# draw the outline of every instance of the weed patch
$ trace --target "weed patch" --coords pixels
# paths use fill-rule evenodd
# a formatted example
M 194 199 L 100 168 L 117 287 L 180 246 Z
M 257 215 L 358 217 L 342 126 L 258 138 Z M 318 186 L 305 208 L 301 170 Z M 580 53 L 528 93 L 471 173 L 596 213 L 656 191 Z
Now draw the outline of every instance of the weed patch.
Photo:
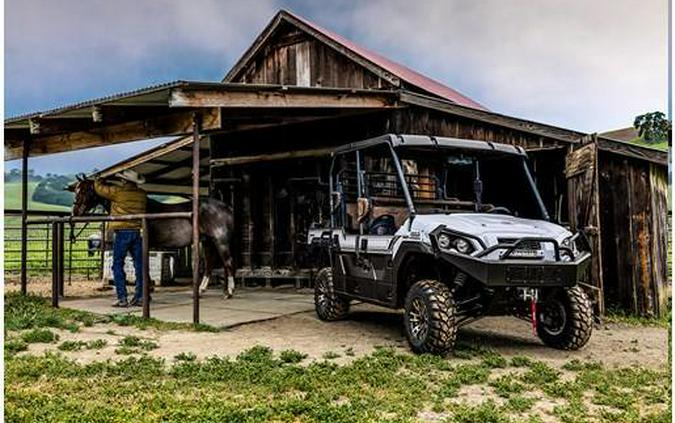
M 27 343 L 51 343 L 56 341 L 59 339 L 58 335 L 51 331 L 47 329 L 34 329 L 29 331 L 25 332 L 20 336 L 22 340 Z
M 300 362 L 307 357 L 307 354 L 301 353 L 294 350 L 290 349 L 282 351 L 279 355 L 280 360 L 286 363 L 292 363 L 292 364 Z

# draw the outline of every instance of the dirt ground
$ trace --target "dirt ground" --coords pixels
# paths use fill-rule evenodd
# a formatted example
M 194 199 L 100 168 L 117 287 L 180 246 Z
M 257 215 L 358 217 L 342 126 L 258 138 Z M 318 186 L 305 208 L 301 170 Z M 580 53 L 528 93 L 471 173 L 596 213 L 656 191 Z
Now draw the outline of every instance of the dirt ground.
M 67 274 L 65 276 L 65 283 L 64 290 L 66 295 L 76 297 L 84 297 L 101 295 L 101 290 L 106 291 L 112 289 L 111 287 L 103 287 L 100 280 L 96 278 L 88 279 L 83 275 L 72 275 L 70 281 Z M 51 275 L 42 275 L 38 276 L 29 276 L 28 280 L 27 289 L 29 294 L 47 297 L 51 295 L 51 283 L 52 285 Z M 5 292 L 15 292 L 20 290 L 20 278 L 18 274 L 12 273 L 11 274 L 5 273 Z
M 402 318 L 400 312 L 364 304 L 355 305 L 346 320 L 331 323 L 319 321 L 313 312 L 301 313 L 267 321 L 247 324 L 219 333 L 184 331 L 160 331 L 152 329 L 141 330 L 131 327 L 98 324 L 92 327 L 82 327 L 78 333 L 59 331 L 61 340 L 84 340 L 105 339 L 108 345 L 100 350 L 85 350 L 68 353 L 81 362 L 122 358 L 114 352 L 119 339 L 129 334 L 154 340 L 161 348 L 150 351 L 151 355 L 164 358 L 170 362 L 178 353 L 194 353 L 199 359 L 214 355 L 234 355 L 255 345 L 269 346 L 276 351 L 292 349 L 308 354 L 308 360 L 320 359 L 328 352 L 341 355 L 334 362 L 343 363 L 362 355 L 371 353 L 376 346 L 389 346 L 406 353 L 408 349 L 402 330 Z M 612 323 L 596 326 L 588 345 L 580 351 L 560 351 L 545 347 L 533 333 L 528 323 L 511 317 L 489 317 L 463 327 L 459 330 L 458 341 L 492 348 L 504 356 L 525 355 L 559 366 L 572 359 L 599 361 L 608 366 L 624 367 L 636 364 L 656 368 L 663 366 L 667 359 L 667 330 L 663 328 L 617 324 Z M 74 276 L 71 284 L 65 287 L 68 296 L 84 297 L 102 295 L 100 281 Z M 51 289 L 51 277 L 30 277 L 29 293 L 48 296 Z M 55 344 L 31 344 L 29 351 L 33 353 L 57 348 Z M 17 276 L 6 280 L 6 291 L 19 290 L 19 282 Z
M 227 355 L 233 356 L 255 345 L 265 345 L 276 351 L 292 349 L 308 354 L 308 361 L 322 358 L 327 353 L 340 354 L 333 360 L 337 363 L 345 363 L 356 357 L 371 353 L 376 346 L 389 346 L 406 353 L 408 349 L 402 330 L 401 314 L 382 308 L 362 304 L 356 306 L 345 321 L 323 322 L 318 320 L 313 312 L 302 313 L 262 322 L 243 325 L 223 332 L 214 333 L 172 330 L 139 329 L 132 327 L 104 324 L 81 328 L 79 332 L 58 331 L 61 341 L 106 339 L 107 346 L 99 350 L 86 350 L 71 352 L 69 356 L 81 362 L 125 358 L 114 352 L 119 340 L 129 334 L 152 340 L 159 344 L 159 348 L 148 352 L 152 356 L 164 358 L 170 363 L 179 353 L 193 353 L 199 358 Z M 596 328 L 588 345 L 580 351 L 559 351 L 544 346 L 532 332 L 528 323 L 509 317 L 490 317 L 460 328 L 458 342 L 465 342 L 493 349 L 506 357 L 522 355 L 548 362 L 558 367 L 572 359 L 598 361 L 609 367 L 624 367 L 635 365 L 657 368 L 664 366 L 667 359 L 667 330 L 663 328 L 609 324 Z M 56 344 L 31 344 L 28 353 L 39 353 L 46 350 L 56 350 Z

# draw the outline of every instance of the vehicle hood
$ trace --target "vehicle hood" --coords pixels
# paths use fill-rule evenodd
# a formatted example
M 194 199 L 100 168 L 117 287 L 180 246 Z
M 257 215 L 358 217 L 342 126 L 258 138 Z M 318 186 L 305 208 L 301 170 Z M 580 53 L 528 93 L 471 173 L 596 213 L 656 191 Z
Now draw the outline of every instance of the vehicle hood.
M 542 220 L 528 219 L 498 214 L 472 213 L 457 213 L 455 214 L 440 214 L 418 215 L 414 218 L 411 230 L 427 234 L 431 232 L 440 226 L 444 226 L 451 230 L 468 234 L 478 237 L 488 246 L 498 244 L 498 238 L 547 237 L 555 239 L 559 241 L 572 235 L 567 229 L 556 224 Z

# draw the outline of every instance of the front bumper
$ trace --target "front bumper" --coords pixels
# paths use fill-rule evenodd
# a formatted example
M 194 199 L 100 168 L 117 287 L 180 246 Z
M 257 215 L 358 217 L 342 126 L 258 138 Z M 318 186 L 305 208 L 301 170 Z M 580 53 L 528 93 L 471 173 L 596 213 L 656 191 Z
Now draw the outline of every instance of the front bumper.
M 542 261 L 508 259 L 502 260 L 495 260 L 483 259 L 451 252 L 441 252 L 440 258 L 488 286 L 547 287 L 559 286 L 570 287 L 575 285 L 580 280 L 590 263 L 591 254 L 587 252 L 581 253 L 574 261 L 566 262 Z
M 438 257 L 482 283 L 492 287 L 572 287 L 583 277 L 591 261 L 591 253 L 587 251 L 581 252 L 575 255 L 570 248 L 560 246 L 557 241 L 551 238 L 525 237 L 508 244 L 500 244 L 487 248 L 474 256 L 459 253 L 455 251 L 439 249 L 437 242 L 433 242 Z M 534 241 L 553 244 L 554 250 L 554 260 L 539 260 L 516 258 L 513 254 L 519 245 L 528 241 Z M 502 251 L 498 259 L 486 257 L 497 251 Z M 561 252 L 572 259 L 564 262 L 561 258 Z

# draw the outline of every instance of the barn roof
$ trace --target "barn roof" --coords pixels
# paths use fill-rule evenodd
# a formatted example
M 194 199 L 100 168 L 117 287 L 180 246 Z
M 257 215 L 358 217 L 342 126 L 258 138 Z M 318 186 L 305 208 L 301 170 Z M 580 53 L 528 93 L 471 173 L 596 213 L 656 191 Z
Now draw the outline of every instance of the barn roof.
M 489 110 L 482 105 L 456 90 L 372 51 L 361 46 L 304 18 L 285 10 L 281 10 L 275 16 L 250 47 L 228 73 L 224 78 L 224 82 L 233 82 L 234 79 L 259 52 L 263 50 L 272 34 L 284 23 L 290 24 L 349 57 L 358 61 L 370 68 L 375 67 L 385 74 L 389 74 L 406 83 L 423 91 L 460 105 L 483 110 Z

